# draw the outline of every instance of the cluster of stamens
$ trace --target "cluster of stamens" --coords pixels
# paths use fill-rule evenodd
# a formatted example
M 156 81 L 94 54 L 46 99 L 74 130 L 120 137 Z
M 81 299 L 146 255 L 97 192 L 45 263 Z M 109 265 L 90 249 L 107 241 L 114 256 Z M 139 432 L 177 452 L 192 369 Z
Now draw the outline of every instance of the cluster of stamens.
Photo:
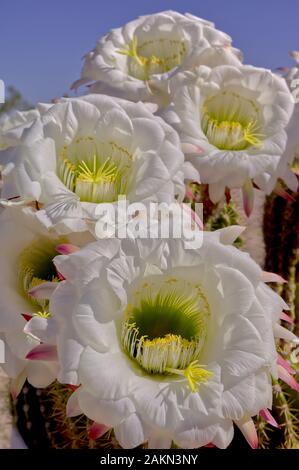
M 183 59 L 186 54 L 186 44 L 181 40 L 163 38 L 157 39 L 151 39 L 139 44 L 136 35 L 127 47 L 116 52 L 125 55 L 131 59 L 128 65 L 129 73 L 136 78 L 143 80 L 148 80 L 151 75 L 164 73 L 169 71 L 181 64 Z
M 99 143 L 92 137 L 82 137 L 75 140 L 71 145 L 63 147 L 60 153 L 58 161 L 58 175 L 67 188 L 79 196 L 81 201 L 94 203 L 109 202 L 116 201 L 119 194 L 125 194 L 128 189 L 129 171 L 131 167 L 132 156 L 127 150 L 114 142 Z
M 122 325 L 121 339 L 123 348 L 130 358 L 149 374 L 154 374 L 170 376 L 180 376 L 186 378 L 192 391 L 196 391 L 200 382 L 204 382 L 210 378 L 212 374 L 203 367 L 199 362 L 207 334 L 207 328 L 210 314 L 209 305 L 200 286 L 180 279 L 168 278 L 162 280 L 158 279 L 146 280 L 132 295 L 133 302 L 128 305 Z
M 258 107 L 253 101 L 243 97 L 232 91 L 224 91 L 205 101 L 202 110 L 201 126 L 209 142 L 219 149 L 236 151 L 245 149 L 252 146 L 256 147 L 261 146 L 263 135 L 260 131 L 261 127 Z

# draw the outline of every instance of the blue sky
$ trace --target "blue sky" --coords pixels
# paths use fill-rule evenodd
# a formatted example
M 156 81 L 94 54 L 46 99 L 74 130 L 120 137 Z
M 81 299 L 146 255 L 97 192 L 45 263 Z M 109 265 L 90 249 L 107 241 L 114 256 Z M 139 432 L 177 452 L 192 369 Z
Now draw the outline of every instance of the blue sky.
M 151 13 L 167 9 L 171 9 L 183 12 L 187 11 L 215 22 L 218 28 L 223 30 L 233 37 L 234 45 L 243 50 L 246 63 L 272 68 L 282 65 L 288 65 L 292 63 L 288 55 L 288 50 L 299 49 L 299 0 L 293 0 L 158 0 L 86 0 L 82 1 L 72 0 L 0 0 L 0 77 L 5 83 L 14 85 L 23 93 L 25 98 L 33 103 L 57 97 L 68 91 L 70 84 L 79 77 L 82 55 L 94 47 L 96 40 L 110 29 L 119 26 L 141 14 Z

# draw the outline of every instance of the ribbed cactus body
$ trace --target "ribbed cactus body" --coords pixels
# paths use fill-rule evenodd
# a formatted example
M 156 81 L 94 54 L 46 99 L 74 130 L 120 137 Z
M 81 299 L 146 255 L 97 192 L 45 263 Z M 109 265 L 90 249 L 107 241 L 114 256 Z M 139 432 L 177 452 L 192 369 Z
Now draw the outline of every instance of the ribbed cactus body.
M 284 322 L 284 327 L 288 327 L 297 334 L 299 333 L 299 211 L 299 193 L 297 193 L 292 201 L 273 194 L 266 199 L 264 215 L 264 236 L 266 249 L 265 270 L 280 274 L 288 283 L 271 286 L 284 298 L 290 308 L 290 315 L 294 322 L 293 326 Z M 280 430 L 270 431 L 268 424 L 265 429 L 259 428 L 260 438 L 265 447 L 299 448 L 299 397 L 297 392 L 284 385 L 280 381 L 274 383 L 274 398 L 273 413 L 280 426 Z M 299 369 L 299 349 L 291 350 L 289 345 L 281 341 L 279 345 L 282 356 L 290 361 L 294 369 Z

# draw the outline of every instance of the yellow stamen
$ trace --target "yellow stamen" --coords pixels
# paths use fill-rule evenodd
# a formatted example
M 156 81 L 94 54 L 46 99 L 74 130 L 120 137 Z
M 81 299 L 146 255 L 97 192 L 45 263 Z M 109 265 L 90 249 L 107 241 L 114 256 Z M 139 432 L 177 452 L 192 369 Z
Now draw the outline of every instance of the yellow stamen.
M 182 62 L 182 59 L 186 53 L 186 48 L 183 41 L 172 39 L 162 38 L 155 40 L 150 40 L 138 45 L 138 40 L 136 35 L 126 48 L 118 50 L 115 52 L 130 57 L 141 69 L 141 70 L 133 68 L 130 73 L 140 79 L 148 80 L 150 76 L 155 73 L 163 73 L 167 72 Z M 149 48 L 156 48 L 159 50 L 159 55 L 149 53 Z M 162 52 L 167 50 L 167 54 Z
M 116 180 L 118 176 L 118 169 L 116 165 L 111 162 L 111 158 L 107 158 L 98 168 L 97 161 L 97 157 L 95 154 L 93 157 L 93 165 L 91 169 L 83 159 L 78 165 L 77 170 L 77 178 L 82 181 L 95 183 L 108 182 L 106 183 L 112 182 Z
M 59 278 L 56 276 L 52 276 L 51 280 L 49 281 L 41 279 L 37 277 L 33 277 L 30 282 L 30 289 L 31 289 L 40 285 L 47 282 L 59 282 Z
M 257 133 L 256 131 L 258 126 L 257 123 L 252 121 L 243 129 L 244 135 L 244 140 L 248 143 L 253 146 L 260 146 L 262 143 L 262 138 L 266 136 L 265 135 L 261 133 Z
M 224 91 L 207 99 L 204 104 L 202 110 L 202 128 L 209 142 L 220 149 L 229 150 L 243 150 L 251 146 L 257 147 L 261 145 L 265 136 L 260 131 L 262 126 L 259 107 L 254 101 L 246 98 L 233 91 Z
M 123 322 L 122 341 L 124 348 L 129 354 L 133 358 L 139 363 L 141 367 L 151 373 L 163 374 L 167 371 L 167 367 L 172 366 L 184 369 L 190 362 L 195 357 L 199 355 L 202 348 L 202 342 L 197 340 L 188 340 L 178 335 L 172 334 L 168 334 L 163 337 L 158 337 L 150 340 L 146 335 L 139 337 L 139 331 L 135 323 Z
M 263 135 L 256 132 L 258 126 L 252 121 L 245 126 L 236 121 L 219 121 L 206 114 L 204 122 L 204 130 L 211 143 L 221 149 L 232 150 L 241 150 L 247 147 L 248 145 L 257 147 L 261 145 Z
M 133 157 L 127 149 L 114 142 L 97 142 L 90 136 L 79 138 L 69 146 L 64 146 L 59 156 L 58 175 L 67 188 L 79 196 L 81 201 L 100 203 L 101 202 L 111 202 L 115 200 L 118 194 L 125 194 L 127 190 L 129 182 L 129 171 Z

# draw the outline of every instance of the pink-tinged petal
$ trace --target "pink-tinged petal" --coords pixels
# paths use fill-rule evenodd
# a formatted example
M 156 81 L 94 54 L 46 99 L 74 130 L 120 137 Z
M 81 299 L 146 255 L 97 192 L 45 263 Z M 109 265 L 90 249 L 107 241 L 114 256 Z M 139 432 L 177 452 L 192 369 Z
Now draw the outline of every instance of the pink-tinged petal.
M 293 375 L 294 374 L 296 374 L 296 372 L 292 367 L 288 361 L 284 359 L 281 355 L 278 354 L 277 359 L 277 364 L 284 368 L 287 372 Z
M 244 418 L 243 420 L 237 421 L 235 423 L 238 427 L 247 441 L 249 445 L 250 445 L 252 449 L 257 449 L 259 444 L 258 442 L 258 438 L 254 422 L 251 418 Z
M 287 201 L 290 202 L 295 202 L 296 200 L 293 196 L 282 188 L 278 186 L 276 186 L 273 191 L 275 194 L 281 197 Z
M 204 229 L 204 226 L 202 221 L 195 211 L 191 210 L 191 214 L 192 220 L 196 223 L 198 227 L 202 230 Z
M 259 414 L 264 420 L 272 426 L 277 428 L 281 427 L 279 425 L 274 418 L 270 412 L 267 408 L 265 408 L 261 410 Z
M 58 360 L 57 349 L 56 345 L 42 344 L 40 344 L 33 349 L 27 354 L 26 359 L 32 360 L 47 361 L 56 361 Z
M 278 365 L 278 377 L 288 385 L 294 390 L 298 392 L 299 392 L 299 385 L 291 374 L 288 373 L 285 368 L 280 365 Z
M 61 281 L 65 280 L 64 276 L 56 269 L 56 272 L 59 279 Z
M 11 381 L 10 388 L 10 392 L 13 400 L 16 400 L 24 385 L 27 377 L 27 372 L 26 368 L 21 371 L 21 372 L 16 378 Z
M 286 280 L 281 276 L 275 273 L 264 271 L 262 273 L 262 281 L 266 283 L 268 282 L 281 283 L 287 283 L 287 280 Z
M 181 150 L 186 154 L 201 154 L 205 151 L 203 149 L 197 146 L 190 143 L 182 143 L 181 146 Z
M 94 440 L 95 440 L 103 436 L 110 428 L 102 424 L 100 424 L 95 422 L 90 426 L 88 434 L 89 439 Z
M 226 204 L 229 205 L 231 200 L 231 192 L 229 188 L 226 188 L 225 190 L 225 194 Z
M 202 447 L 209 448 L 215 448 L 216 446 L 212 443 L 210 443 L 204 446 Z
M 283 66 L 279 67 L 275 70 L 277 70 L 283 73 L 287 73 L 289 71 L 289 67 L 288 67 Z
M 295 343 L 295 344 L 299 344 L 299 340 L 297 336 L 289 330 L 285 328 L 278 324 L 275 324 L 274 327 L 274 335 L 276 338 L 280 338 L 286 340 L 284 341 L 289 341 Z
M 196 212 L 191 209 L 190 206 L 184 203 L 181 204 L 181 205 L 183 209 L 186 213 L 190 214 L 192 220 L 192 222 L 193 220 L 200 230 L 203 230 L 204 228 L 203 222 L 202 221 Z
M 41 284 L 38 284 L 40 285 L 34 287 L 28 291 L 28 294 L 35 299 L 50 299 L 51 296 L 58 285 L 57 282 L 45 282 Z
M 254 193 L 252 181 L 248 179 L 242 188 L 243 201 L 243 205 L 244 211 L 248 218 L 251 214 L 253 209 L 254 203 Z
M 195 200 L 194 194 L 193 193 L 190 188 L 187 188 L 185 194 L 185 196 L 189 199 L 193 201 L 194 200 Z
M 78 246 L 71 244 L 61 244 L 57 246 L 56 245 L 56 250 L 59 254 L 64 255 L 66 255 L 74 253 L 80 251 L 80 249 Z
M 293 325 L 294 324 L 294 320 L 288 315 L 284 312 L 281 312 L 280 317 L 280 319 L 285 321 L 288 322 L 288 323 Z
M 24 319 L 28 322 L 32 319 L 33 316 L 30 314 L 23 313 L 21 314 Z
M 66 384 L 68 385 L 66 386 L 72 390 L 72 391 L 76 391 L 81 385 Z
M 78 398 L 78 393 L 77 395 L 75 391 L 70 397 L 68 400 L 66 407 L 66 415 L 68 418 L 75 417 L 83 413 L 79 405 Z

